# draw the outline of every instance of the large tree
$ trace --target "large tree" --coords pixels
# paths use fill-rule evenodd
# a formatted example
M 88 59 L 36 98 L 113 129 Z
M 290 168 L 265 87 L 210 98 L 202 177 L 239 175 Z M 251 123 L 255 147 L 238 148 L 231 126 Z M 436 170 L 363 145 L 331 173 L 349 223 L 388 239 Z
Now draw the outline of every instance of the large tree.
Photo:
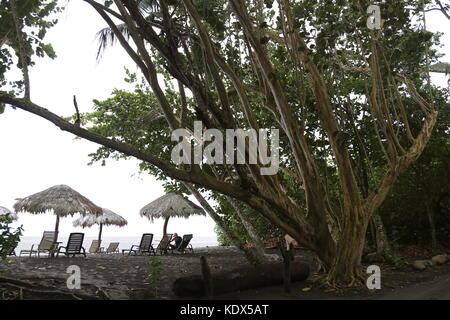
M 0 102 L 31 112 L 52 122 L 62 129 L 128 156 L 133 156 L 160 170 L 167 177 L 219 193 L 242 202 L 293 237 L 304 246 L 316 252 L 326 270 L 328 283 L 350 285 L 359 283 L 362 278 L 360 264 L 367 226 L 370 219 L 400 175 L 420 156 L 430 137 L 438 115 L 429 96 L 424 98 L 426 64 L 436 56 L 430 47 L 434 37 L 414 22 L 423 9 L 414 1 L 389 1 L 381 6 L 382 19 L 379 29 L 370 30 L 367 26 L 369 1 L 217 0 L 125 0 L 103 1 L 85 0 L 109 26 L 101 34 L 105 45 L 110 39 L 118 41 L 139 68 L 151 89 L 169 131 L 184 127 L 193 133 L 195 120 L 202 121 L 204 128 L 228 129 L 273 128 L 280 129 L 280 171 L 274 175 L 261 175 L 262 164 L 239 164 L 219 165 L 197 164 L 177 166 L 168 159 L 166 150 L 156 152 L 120 137 L 104 135 L 95 130 L 86 130 L 78 121 L 74 124 L 31 102 L 27 96 L 20 98 L 10 93 L 0 93 Z M 158 74 L 163 74 L 177 89 L 176 94 L 162 86 Z M 410 125 L 411 121 L 421 123 L 417 128 Z

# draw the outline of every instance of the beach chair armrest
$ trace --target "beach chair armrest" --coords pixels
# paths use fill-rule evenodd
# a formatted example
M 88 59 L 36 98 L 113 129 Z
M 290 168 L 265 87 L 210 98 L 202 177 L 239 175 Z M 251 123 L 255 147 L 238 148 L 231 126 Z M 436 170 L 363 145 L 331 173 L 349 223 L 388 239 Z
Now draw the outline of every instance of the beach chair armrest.
M 34 253 L 38 251 L 33 249 L 35 248 L 34 247 L 35 245 L 33 244 L 30 249 L 24 249 L 19 252 L 19 256 L 21 256 L 23 254 L 29 254 L 30 256 Z
M 138 251 L 137 250 L 133 248 L 135 247 L 139 249 L 139 245 L 132 245 L 130 249 L 122 249 L 122 254 L 125 254 L 127 251 L 129 256 L 132 252 Z
M 61 246 L 59 245 L 63 242 L 53 242 L 51 248 L 51 250 L 55 250 L 55 251 Z
M 28 251 L 28 249 L 24 249 L 19 252 L 25 252 L 29 253 L 29 252 L 33 251 L 34 247 L 34 243 Z
M 58 258 L 59 254 L 60 252 L 61 254 L 61 249 L 65 248 L 63 249 L 67 250 L 66 247 L 62 246 L 60 247 L 56 250 L 56 255 Z

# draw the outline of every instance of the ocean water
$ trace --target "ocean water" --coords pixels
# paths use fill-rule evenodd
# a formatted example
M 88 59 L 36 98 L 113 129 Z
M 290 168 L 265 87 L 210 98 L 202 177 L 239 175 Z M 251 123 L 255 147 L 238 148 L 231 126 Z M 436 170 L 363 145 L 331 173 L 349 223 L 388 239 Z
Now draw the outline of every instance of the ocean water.
M 129 249 L 133 245 L 139 245 L 142 236 L 130 237 L 116 237 L 106 236 L 102 238 L 102 247 L 107 247 L 110 242 L 119 242 L 119 249 Z M 194 236 L 190 242 L 194 248 L 197 248 L 211 246 L 217 246 L 218 244 L 216 237 L 200 236 Z M 21 238 L 21 240 L 16 249 L 17 256 L 21 250 L 29 250 L 34 243 L 36 249 L 42 237 L 28 237 L 26 236 Z M 97 240 L 97 237 L 85 236 L 83 246 L 88 251 L 92 241 L 93 240 Z M 61 245 L 65 246 L 69 237 L 62 235 L 58 237 L 58 241 L 63 243 Z M 153 242 L 153 246 L 156 247 L 159 242 L 160 237 L 159 239 L 156 235 Z

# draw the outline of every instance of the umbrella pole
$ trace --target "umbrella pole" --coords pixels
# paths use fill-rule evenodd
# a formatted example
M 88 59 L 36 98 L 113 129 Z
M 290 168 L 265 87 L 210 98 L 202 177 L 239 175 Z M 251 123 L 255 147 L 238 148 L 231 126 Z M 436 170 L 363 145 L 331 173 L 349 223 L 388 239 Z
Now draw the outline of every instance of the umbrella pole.
M 101 241 L 102 231 L 103 225 L 101 222 L 100 225 L 98 239 L 98 245 L 97 252 L 100 252 Z
M 56 249 L 57 242 L 58 238 L 59 228 L 59 215 L 57 215 L 56 218 L 55 228 L 55 232 L 53 244 L 53 248 Z M 55 253 L 53 249 L 51 255 L 53 258 L 55 255 Z
M 163 236 L 166 236 L 167 234 L 167 228 L 168 222 L 170 217 L 169 216 L 165 218 L 165 220 L 163 228 Z

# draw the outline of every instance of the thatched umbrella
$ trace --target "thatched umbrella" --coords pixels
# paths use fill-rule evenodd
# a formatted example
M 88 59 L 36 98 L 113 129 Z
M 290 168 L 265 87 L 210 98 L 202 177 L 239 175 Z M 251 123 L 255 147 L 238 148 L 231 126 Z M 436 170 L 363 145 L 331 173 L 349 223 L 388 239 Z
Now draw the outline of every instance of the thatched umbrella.
M 7 208 L 2 206 L 0 206 L 0 220 L 5 219 L 6 219 L 7 215 L 13 221 L 18 219 L 18 218 L 17 214 L 13 212 Z
M 184 197 L 178 194 L 173 193 L 169 193 L 155 200 L 143 207 L 140 211 L 140 216 L 145 216 L 149 218 L 152 223 L 155 218 L 165 218 L 163 230 L 163 235 L 167 235 L 167 227 L 168 221 L 170 217 L 180 217 L 187 218 L 192 215 L 206 215 L 205 211 L 200 207 Z
M 100 248 L 102 232 L 103 225 L 115 225 L 121 227 L 126 225 L 127 221 L 121 216 L 115 213 L 108 209 L 103 208 L 103 214 L 98 216 L 92 215 L 88 215 L 81 217 L 74 221 L 73 226 L 80 226 L 84 228 L 86 227 L 90 227 L 96 224 L 100 226 L 98 238 L 99 248 Z
M 56 243 L 58 237 L 59 221 L 60 217 L 72 216 L 77 213 L 84 215 L 101 215 L 103 211 L 101 207 L 99 207 L 82 195 L 68 186 L 64 185 L 57 185 L 37 193 L 21 199 L 15 203 L 14 208 L 16 212 L 28 212 L 34 214 L 41 214 L 51 210 L 56 215 L 55 234 L 54 242 Z

